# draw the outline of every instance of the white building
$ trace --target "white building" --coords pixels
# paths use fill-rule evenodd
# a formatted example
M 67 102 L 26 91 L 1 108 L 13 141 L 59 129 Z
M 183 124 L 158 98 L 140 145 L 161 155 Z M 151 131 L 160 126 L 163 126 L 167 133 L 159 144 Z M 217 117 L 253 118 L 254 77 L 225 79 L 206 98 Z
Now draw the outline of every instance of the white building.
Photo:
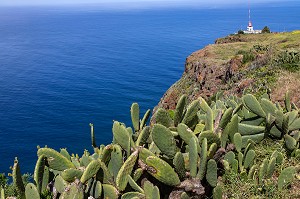
M 262 32 L 262 30 L 254 30 L 253 25 L 252 27 L 252 22 L 249 20 L 247 28 L 247 30 L 242 31 L 246 34 L 258 34 Z M 250 20 L 250 16 L 249 14 L 249 18 Z

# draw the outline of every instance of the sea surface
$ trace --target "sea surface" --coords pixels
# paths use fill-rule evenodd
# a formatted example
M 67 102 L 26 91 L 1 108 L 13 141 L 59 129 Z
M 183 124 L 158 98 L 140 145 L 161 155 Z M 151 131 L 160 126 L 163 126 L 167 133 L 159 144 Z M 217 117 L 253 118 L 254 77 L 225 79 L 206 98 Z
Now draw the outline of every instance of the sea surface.
M 89 122 L 94 124 L 97 144 L 109 144 L 113 138 L 111 131 L 113 120 L 123 122 L 131 127 L 130 112 L 131 103 L 138 102 L 141 109 L 141 117 L 147 109 L 152 109 L 158 102 L 168 88 L 182 76 L 186 57 L 193 52 L 209 44 L 213 44 L 216 38 L 222 37 L 246 28 L 248 21 L 248 11 L 246 7 L 208 8 L 204 9 L 198 8 L 175 8 L 132 10 L 105 10 L 95 7 L 0 7 L 0 172 L 9 172 L 9 166 L 13 165 L 14 158 L 18 157 L 23 173 L 28 172 L 33 173 L 35 163 L 37 159 L 37 145 L 42 146 L 46 145 L 57 150 L 66 147 L 70 153 L 82 154 L 85 148 L 92 152 Z M 300 8 L 299 4 L 264 4 L 253 6 L 251 11 L 253 24 L 255 29 L 262 29 L 266 24 L 273 31 L 288 31 L 300 29 Z

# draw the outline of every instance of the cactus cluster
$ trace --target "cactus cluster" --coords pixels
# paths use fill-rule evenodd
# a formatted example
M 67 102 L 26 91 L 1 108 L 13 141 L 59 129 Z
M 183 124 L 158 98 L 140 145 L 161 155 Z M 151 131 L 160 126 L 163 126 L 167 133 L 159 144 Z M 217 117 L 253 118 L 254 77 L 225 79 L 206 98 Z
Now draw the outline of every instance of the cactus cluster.
M 283 68 L 292 71 L 298 71 L 300 66 L 299 64 L 300 62 L 300 52 L 295 50 L 291 51 L 284 51 L 280 53 L 275 61 L 279 64 L 282 65 Z
M 249 93 L 241 98 L 233 96 L 227 98 L 217 95 L 216 100 L 209 104 L 201 97 L 189 103 L 187 96 L 183 95 L 178 102 L 175 110 L 167 110 L 159 108 L 153 116 L 155 123 L 148 126 L 147 121 L 150 115 L 149 109 L 140 120 L 140 111 L 138 103 L 132 103 L 131 112 L 132 128 L 115 120 L 112 127 L 113 137 L 112 144 L 96 146 L 94 127 L 90 124 L 93 149 L 93 153 L 85 151 L 81 157 L 75 154 L 70 155 L 66 149 L 62 149 L 58 152 L 50 148 L 39 148 L 37 152 L 38 158 L 34 172 L 34 182 L 25 186 L 20 179 L 20 171 L 17 159 L 14 163 L 12 176 L 21 198 L 40 198 L 43 193 L 48 191 L 52 192 L 53 198 L 76 198 L 80 199 L 89 198 L 120 198 L 124 199 L 131 198 L 157 199 L 162 198 L 191 198 L 212 197 L 216 199 L 222 198 L 222 184 L 219 183 L 218 178 L 227 172 L 233 172 L 246 179 L 256 179 L 258 185 L 263 184 L 265 179 L 271 178 L 277 165 L 281 164 L 283 157 L 282 153 L 275 151 L 270 158 L 266 158 L 261 164 L 256 163 L 256 157 L 255 144 L 268 137 L 272 139 L 283 139 L 289 156 L 300 157 L 299 139 L 300 119 L 298 109 L 295 104 L 291 103 L 287 93 L 284 108 L 279 104 L 273 104 L 267 95 L 263 95 L 259 100 Z M 283 168 L 278 180 L 278 188 L 283 189 L 292 181 L 296 172 L 299 168 L 293 167 Z

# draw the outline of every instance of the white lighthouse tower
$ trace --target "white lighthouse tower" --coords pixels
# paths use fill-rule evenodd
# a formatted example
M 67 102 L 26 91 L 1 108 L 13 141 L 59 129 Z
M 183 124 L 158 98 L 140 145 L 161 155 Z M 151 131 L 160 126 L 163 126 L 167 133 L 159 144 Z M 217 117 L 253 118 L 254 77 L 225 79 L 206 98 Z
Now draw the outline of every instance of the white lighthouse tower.
M 249 34 L 256 34 L 261 33 L 261 30 L 254 30 L 251 20 L 251 15 L 250 4 L 250 0 L 248 0 L 248 15 L 249 19 L 247 29 L 248 30 L 244 31 L 244 33 Z
M 247 30 L 248 32 L 254 32 L 254 28 L 253 29 L 252 22 L 251 23 L 250 6 L 249 6 L 249 22 L 248 22 Z M 250 4 L 249 4 L 250 5 Z

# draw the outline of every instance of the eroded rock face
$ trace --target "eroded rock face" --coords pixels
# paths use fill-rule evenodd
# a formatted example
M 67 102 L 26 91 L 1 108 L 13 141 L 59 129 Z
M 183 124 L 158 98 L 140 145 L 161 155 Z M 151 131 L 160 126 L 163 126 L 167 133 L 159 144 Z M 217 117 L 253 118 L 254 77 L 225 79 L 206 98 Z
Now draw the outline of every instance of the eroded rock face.
M 213 96 L 219 91 L 223 91 L 225 95 L 236 95 L 240 96 L 244 91 L 250 91 L 255 94 L 262 90 L 271 94 L 271 100 L 281 101 L 287 90 L 292 90 L 291 96 L 292 100 L 296 105 L 300 106 L 300 95 L 297 94 L 300 87 L 299 82 L 300 72 L 292 73 L 282 70 L 276 62 L 276 57 L 278 56 L 278 52 L 290 50 L 290 47 L 300 46 L 300 39 L 293 33 L 281 33 L 280 37 L 276 34 L 242 35 L 233 35 L 216 40 L 215 44 L 206 46 L 205 48 L 191 54 L 186 60 L 184 73 L 180 79 L 168 89 L 161 99 L 158 106 L 153 109 L 154 114 L 158 107 L 162 107 L 166 109 L 175 109 L 177 101 L 182 94 L 187 94 L 189 102 L 196 99 L 200 96 L 207 99 Z M 283 42 L 288 45 L 282 46 Z M 273 74 L 268 74 L 273 71 Z
M 232 93 L 228 88 L 228 84 L 234 78 L 238 78 L 239 68 L 242 67 L 242 56 L 237 56 L 231 59 L 217 63 L 210 61 L 215 56 L 209 52 L 210 46 L 203 49 L 194 53 L 187 58 L 185 66 L 185 70 L 180 80 L 178 80 L 175 84 L 171 86 L 161 99 L 159 103 L 158 107 L 162 107 L 166 109 L 175 109 L 177 101 L 182 94 L 187 94 L 190 101 L 194 100 L 200 96 L 207 98 L 212 97 L 217 91 L 222 90 L 227 90 L 228 93 Z M 243 81 L 241 85 L 236 85 L 236 86 L 233 92 L 236 93 L 241 93 L 243 89 L 251 83 L 250 79 Z

